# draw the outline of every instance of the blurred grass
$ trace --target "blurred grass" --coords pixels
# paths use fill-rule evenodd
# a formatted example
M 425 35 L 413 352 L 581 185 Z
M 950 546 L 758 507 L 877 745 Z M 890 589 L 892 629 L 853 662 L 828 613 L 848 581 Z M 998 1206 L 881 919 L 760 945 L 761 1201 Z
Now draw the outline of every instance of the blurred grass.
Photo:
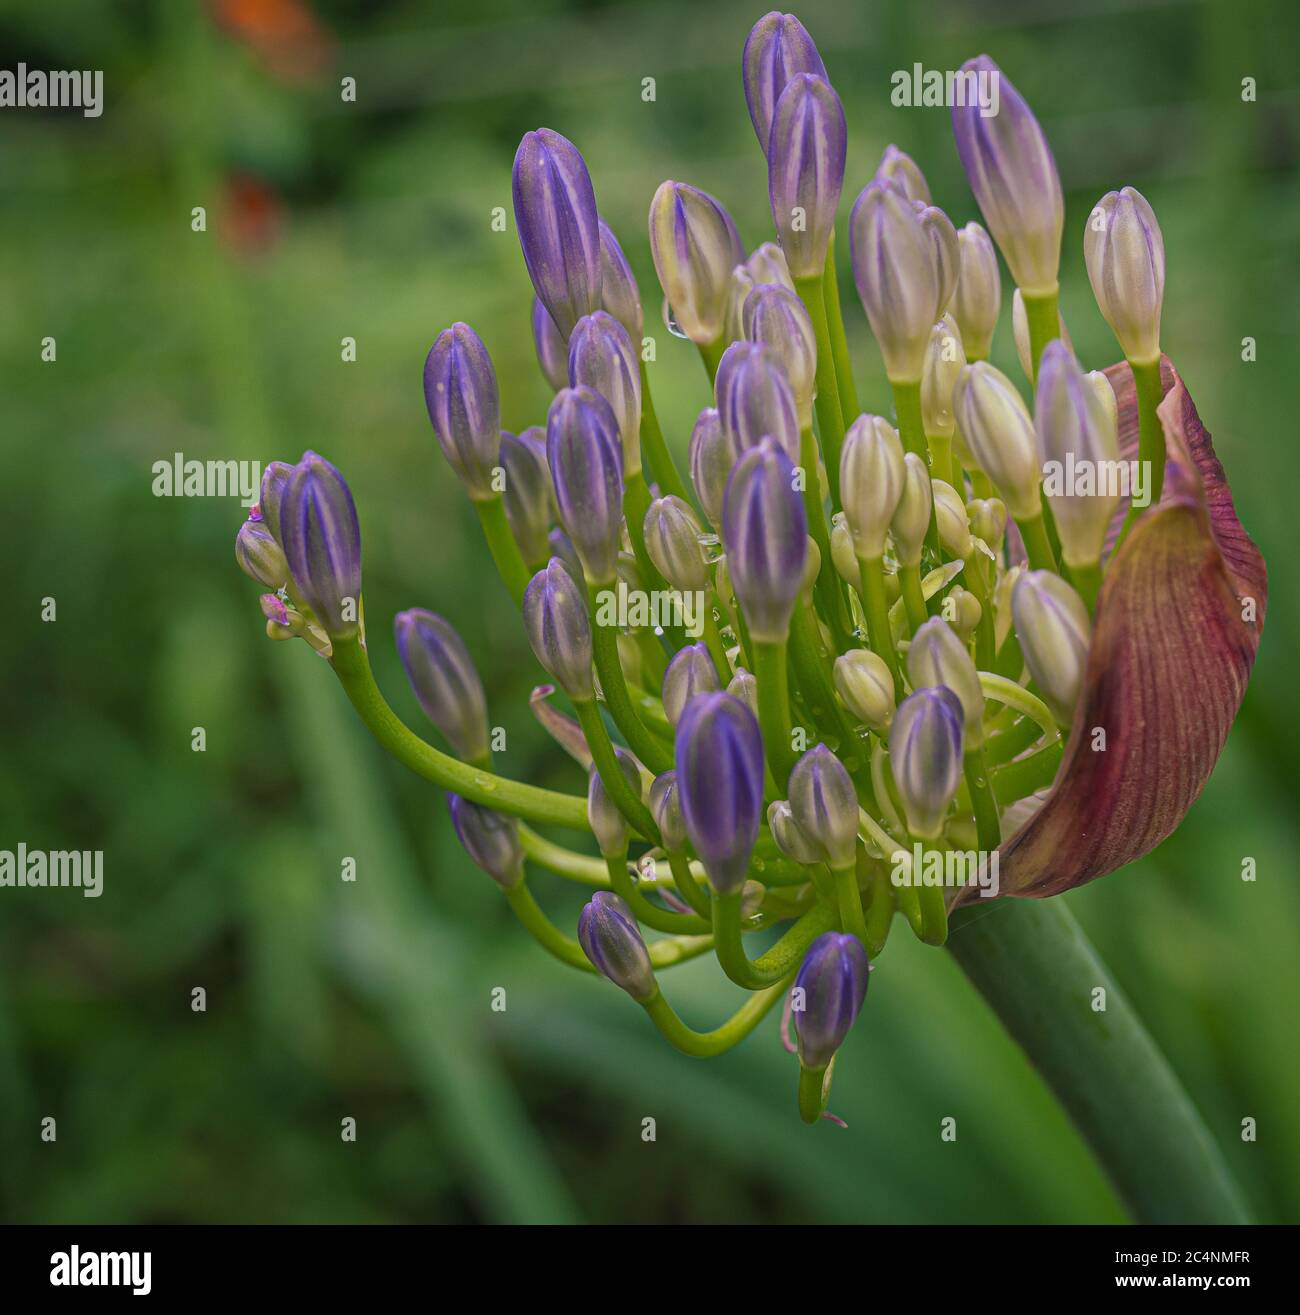
M 318 81 L 294 82 L 188 4 L 11 3 L 0 17 L 0 65 L 105 68 L 104 117 L 5 112 L 0 125 L 0 354 L 6 388 L 0 468 L 10 624 L 0 630 L 2 844 L 104 849 L 105 895 L 0 891 L 0 1205 L 7 1219 L 1022 1221 L 1119 1219 L 1119 1207 L 1063 1115 L 946 958 L 896 939 L 838 1068 L 833 1107 L 851 1127 L 805 1130 L 794 1117 L 794 1072 L 769 1023 L 740 1050 L 705 1066 L 670 1053 L 623 997 L 545 959 L 455 845 L 441 798 L 377 753 L 306 648 L 265 642 L 252 587 L 232 565 L 235 503 L 151 497 L 151 464 L 172 455 L 267 460 L 316 446 L 346 470 L 362 516 L 372 651 L 381 684 L 412 725 L 420 723 L 386 634 L 392 613 L 419 604 L 452 617 L 480 661 L 510 774 L 574 790 L 575 774 L 530 722 L 525 695 L 538 674 L 463 497 L 428 436 L 417 372 L 435 332 L 457 317 L 474 322 L 495 356 L 508 428 L 537 422 L 548 400 L 527 336 L 528 285 L 513 233 L 491 232 L 520 133 L 545 122 L 579 142 L 655 317 L 644 213 L 657 182 L 677 176 L 720 195 L 751 245 L 769 236 L 764 173 L 740 93 L 737 60 L 756 5 L 442 4 L 318 5 L 334 58 Z M 1069 191 L 1062 302 L 1078 351 L 1094 367 L 1116 355 L 1081 266 L 1081 225 L 1102 191 L 1132 181 L 1160 214 L 1170 258 L 1164 337 L 1216 439 L 1243 517 L 1274 566 L 1274 602 L 1252 690 L 1213 781 L 1181 830 L 1146 861 L 1067 897 L 1205 1112 L 1263 1219 L 1300 1219 L 1295 858 L 1298 719 L 1288 659 L 1297 623 L 1285 554 L 1293 539 L 1299 108 L 1293 6 L 1258 3 L 882 4 L 813 0 L 797 9 L 818 40 L 849 116 L 851 197 L 891 139 L 915 154 L 956 222 L 975 216 L 941 111 L 890 109 L 888 73 L 916 61 L 941 69 L 988 49 L 1043 118 Z M 659 412 L 680 451 L 706 389 L 690 349 L 663 332 L 653 378 Z M 277 218 L 265 251 L 233 245 L 220 197 L 233 175 L 258 179 Z M 673 1000 L 701 1025 L 724 1015 L 736 993 L 700 962 L 666 979 Z M 883 397 L 878 361 L 843 267 L 846 310 L 863 397 Z M 538 897 L 568 926 L 580 899 L 538 874 Z M 1007 303 L 994 358 L 1014 373 Z M 343 74 L 358 78 L 356 106 L 337 100 Z M 58 338 L 57 365 L 38 360 L 45 334 Z M 1259 103 L 1240 103 L 1243 76 L 1259 80 Z M 209 232 L 190 232 L 194 205 L 208 206 Z M 959 1140 L 939 1142 L 939 1119 L 953 1115 Z M 338 359 L 343 335 L 358 340 L 356 364 Z M 340 881 L 341 856 L 357 858 L 357 883 Z M 1243 855 L 1258 860 L 1258 882 L 1238 879 Z M 1240 1142 L 1242 1118 L 1258 1119 L 1259 1142 Z M 1240 362 L 1245 335 L 1258 338 L 1259 362 Z M 58 1119 L 58 1142 L 38 1140 L 44 1116 Z M 358 1119 L 357 1143 L 339 1140 L 342 1118 Z M 193 987 L 207 989 L 207 1013 L 190 1012 Z

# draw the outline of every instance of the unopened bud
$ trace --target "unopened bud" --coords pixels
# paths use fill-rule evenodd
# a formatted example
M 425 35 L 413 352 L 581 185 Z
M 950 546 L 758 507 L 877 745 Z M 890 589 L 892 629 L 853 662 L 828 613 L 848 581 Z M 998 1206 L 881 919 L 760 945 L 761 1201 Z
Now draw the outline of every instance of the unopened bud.
M 1091 624 L 1086 606 L 1070 585 L 1058 576 L 1046 571 L 1026 571 L 1016 581 L 1012 594 L 1011 605 L 1016 634 L 1030 674 L 1055 718 L 1064 728 L 1070 725 L 1083 685 L 1089 652 Z
M 836 659 L 833 668 L 833 681 L 838 696 L 852 715 L 874 731 L 881 732 L 889 727 L 895 711 L 895 693 L 893 677 L 887 663 L 871 650 L 859 648 L 850 650 Z

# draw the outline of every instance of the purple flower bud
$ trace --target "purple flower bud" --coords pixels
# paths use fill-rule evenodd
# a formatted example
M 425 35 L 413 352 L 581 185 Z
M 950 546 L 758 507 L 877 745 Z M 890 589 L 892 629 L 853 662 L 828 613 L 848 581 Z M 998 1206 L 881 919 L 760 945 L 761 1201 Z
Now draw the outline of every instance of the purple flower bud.
M 892 187 L 909 200 L 928 206 L 932 201 L 930 189 L 922 171 L 912 157 L 891 143 L 885 149 L 874 178 Z
M 638 348 L 643 334 L 643 311 L 637 282 L 620 244 L 612 230 L 602 218 L 599 222 L 601 279 L 601 300 L 603 308 L 618 320 Z
M 1057 167 L 1040 125 L 1022 97 L 990 57 L 982 55 L 966 62 L 960 71 L 971 82 L 978 76 L 998 80 L 999 106 L 997 114 L 985 115 L 977 97 L 966 95 L 964 104 L 953 104 L 951 114 L 958 151 L 973 194 L 1018 286 L 1028 293 L 1048 294 L 1057 288 L 1063 217 L 1063 199 Z
M 1152 207 L 1137 189 L 1129 187 L 1107 193 L 1092 211 L 1083 235 L 1085 259 L 1096 302 L 1129 360 L 1140 364 L 1160 359 L 1160 326 L 1165 280 L 1165 251 L 1162 233 Z
M 968 648 L 943 618 L 935 617 L 922 624 L 914 634 L 907 656 L 907 669 L 909 680 L 913 687 L 944 686 L 956 695 L 963 709 L 964 729 L 964 745 L 973 749 L 981 743 L 984 700 L 977 670 Z
M 525 858 L 519 839 L 516 820 L 450 793 L 448 803 L 457 837 L 473 862 L 505 889 L 510 889 L 523 880 Z
M 588 819 L 603 857 L 625 858 L 630 838 L 630 830 L 628 822 L 616 803 L 610 798 L 594 765 L 588 771 Z M 627 750 L 616 745 L 615 751 L 621 774 L 637 800 L 642 798 L 642 783 L 639 769 L 634 758 Z
M 535 350 L 542 372 L 553 392 L 564 388 L 568 383 L 567 350 L 565 342 L 540 299 L 534 296 L 532 307 L 531 321 Z
M 724 498 L 722 531 L 732 586 L 755 642 L 784 642 L 803 583 L 807 551 L 807 519 L 802 496 L 795 489 L 795 469 L 786 453 L 769 438 L 742 454 L 729 479 Z
M 607 400 L 616 420 L 622 446 L 625 475 L 630 477 L 641 470 L 640 425 L 642 402 L 639 362 L 634 346 L 626 330 L 611 313 L 601 310 L 579 319 L 570 337 L 568 363 L 569 383 L 573 386 L 587 385 Z
M 795 1012 L 799 1059 L 804 1068 L 818 1070 L 827 1067 L 855 1022 L 864 1001 L 868 986 L 869 966 L 865 950 L 855 937 L 846 933 L 826 932 L 812 943 L 797 976 L 794 989 L 801 994 L 803 1008 Z
M 268 622 L 289 631 L 293 624 L 293 618 L 297 613 L 292 613 L 283 599 L 277 593 L 263 593 L 259 598 L 259 604 L 263 614 Z
M 734 450 L 741 454 L 767 436 L 774 439 L 784 450 L 792 462 L 798 462 L 800 437 L 799 418 L 790 384 L 779 358 L 763 344 L 743 341 L 732 343 L 724 352 L 717 368 L 715 388 L 721 425 Z
M 547 560 L 551 554 L 548 536 L 551 524 L 554 502 L 549 469 L 547 463 L 545 430 L 534 425 L 518 435 L 502 432 L 499 459 L 505 474 L 503 500 L 508 522 L 525 561 L 532 568 Z
M 859 806 L 853 781 L 839 759 L 822 743 L 804 754 L 795 765 L 789 779 L 789 801 L 793 817 L 803 834 L 817 847 L 821 861 L 828 863 L 833 870 L 852 868 L 855 864 Z
M 676 783 L 677 779 L 675 769 L 659 774 L 652 784 L 649 793 L 649 807 L 653 818 L 659 829 L 665 850 L 673 854 L 685 851 L 688 841 Z
M 251 516 L 242 524 L 237 534 L 235 549 L 236 560 L 241 569 L 256 582 L 268 589 L 279 590 L 289 579 L 289 568 L 282 548 L 264 522 Z
M 325 631 L 332 637 L 348 637 L 358 631 L 361 582 L 361 551 L 359 526 L 351 492 L 337 468 L 314 452 L 308 451 L 296 467 L 281 505 L 281 531 L 284 550 L 295 585 Z
M 956 230 L 946 213 L 936 205 L 924 206 L 914 203 L 919 221 L 930 242 L 939 284 L 938 304 L 941 316 L 946 310 L 955 291 L 960 265 L 960 245 Z
M 440 448 L 473 499 L 486 500 L 496 496 L 491 486 L 492 471 L 497 462 L 500 442 L 500 410 L 497 380 L 490 356 L 472 327 L 459 322 L 439 335 L 426 359 L 424 370 L 424 393 L 429 416 Z
M 707 193 L 683 183 L 667 181 L 659 186 L 650 206 L 649 235 L 654 264 L 671 312 L 683 334 L 701 346 L 715 342 L 722 333 L 731 271 L 746 258 L 735 224 L 721 203 Z
M 396 643 L 406 675 L 422 708 L 463 760 L 482 763 L 488 759 L 488 728 L 484 688 L 472 659 L 460 636 L 444 618 L 424 609 L 412 609 L 398 614 L 394 623 Z
M 789 80 L 776 105 L 768 150 L 770 207 L 791 274 L 796 278 L 819 276 L 825 267 L 828 246 L 843 185 L 847 138 L 846 120 L 840 99 L 823 76 L 799 72 Z
M 643 526 L 646 551 L 657 570 L 674 589 L 684 591 L 700 591 L 709 588 L 709 575 L 702 542 L 703 530 L 693 509 L 680 498 L 670 495 L 652 502 L 646 513 Z
M 719 413 L 716 408 L 708 408 L 700 412 L 692 432 L 689 448 L 689 460 L 692 482 L 707 517 L 715 527 L 721 525 L 722 507 L 726 484 L 737 457 L 736 450 L 723 430 Z
M 943 685 L 919 688 L 898 706 L 890 730 L 890 763 L 910 832 L 921 840 L 935 840 L 941 835 L 947 810 L 959 786 L 962 774 L 963 708 L 956 694 Z
M 580 586 L 584 584 L 585 579 L 581 561 L 571 540 L 561 527 L 552 529 L 548 535 L 551 557 L 558 559 Z
M 687 834 L 715 889 L 724 894 L 742 889 L 763 813 L 763 746 L 757 719 L 745 704 L 725 692 L 699 695 L 688 704 L 676 730 L 676 768 L 679 797 Z
M 575 702 L 594 698 L 592 671 L 593 649 L 585 590 L 560 558 L 555 557 L 532 578 L 525 592 L 522 610 L 528 640 L 538 661 Z
M 1091 624 L 1086 605 L 1072 587 L 1058 576 L 1046 571 L 1027 571 L 1017 579 L 1012 590 L 1012 613 L 1016 634 L 1031 675 L 1053 715 L 1062 726 L 1069 727 L 1083 686 L 1091 639 Z
M 765 284 L 778 284 L 793 292 L 794 286 L 784 254 L 775 242 L 766 242 L 757 247 L 744 262 L 733 269 L 728 288 L 726 316 L 726 336 L 728 341 L 735 341 L 745 337 L 743 311 L 744 303 L 755 288 Z
M 601 277 L 599 220 L 591 180 L 583 158 L 573 143 L 555 131 L 543 128 L 523 136 L 513 164 L 514 211 L 525 263 L 536 292 L 566 342 L 577 320 L 601 306 Z
M 779 360 L 785 371 L 794 400 L 800 428 L 811 428 L 816 384 L 816 338 L 811 319 L 799 296 L 780 283 L 756 286 L 747 297 L 742 312 L 744 335 L 750 341 L 764 345 Z
M 742 59 L 742 78 L 750 116 L 761 148 L 765 155 L 769 155 L 769 141 L 779 99 L 793 76 L 802 73 L 810 73 L 826 79 L 826 70 L 812 38 L 796 16 L 773 11 L 761 18 L 753 27 L 745 43 Z
M 671 724 L 676 728 L 689 701 L 698 694 L 718 691 L 720 687 L 716 672 L 705 643 L 684 646 L 671 660 L 665 673 L 662 688 L 662 701 L 665 714 Z
M 578 927 L 578 939 L 589 960 L 600 973 L 640 1002 L 649 1001 L 658 991 L 648 951 L 631 910 L 619 896 L 610 891 L 599 891 L 581 911 Z
M 294 469 L 291 464 L 280 461 L 271 461 L 263 471 L 260 489 L 258 507 L 261 517 L 267 528 L 277 542 L 281 542 L 280 522 L 282 501 Z
M 547 454 L 561 523 L 574 544 L 589 584 L 606 584 L 615 579 L 621 535 L 624 484 L 622 448 L 616 418 L 607 401 L 590 387 L 580 386 L 559 391 L 549 409 L 547 427 Z

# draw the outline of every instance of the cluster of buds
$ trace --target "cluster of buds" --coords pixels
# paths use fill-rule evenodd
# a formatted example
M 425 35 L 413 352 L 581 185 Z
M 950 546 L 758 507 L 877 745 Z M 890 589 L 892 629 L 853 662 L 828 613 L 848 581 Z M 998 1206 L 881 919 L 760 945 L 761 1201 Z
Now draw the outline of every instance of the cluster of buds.
M 1236 519 L 1221 467 L 1178 375 L 1159 349 L 1165 250 L 1152 207 L 1130 186 L 1106 195 L 1089 216 L 1082 246 L 1092 287 L 1126 360 L 1088 373 L 1065 336 L 1057 299 L 1064 207 L 1055 161 L 1031 109 L 986 55 L 961 72 L 1000 79 L 1000 110 L 954 105 L 955 142 L 983 221 L 957 226 L 936 206 L 917 162 L 892 145 L 848 212 L 852 275 L 892 390 L 874 412 L 859 408 L 834 269 L 834 236 L 846 170 L 846 117 L 814 40 L 794 16 L 771 13 L 757 22 L 743 48 L 742 85 L 767 169 L 775 237 L 748 252 L 723 202 L 686 182 L 664 181 L 649 204 L 648 238 L 669 324 L 699 350 L 712 392 L 689 436 L 687 481 L 657 421 L 645 362 L 641 294 L 576 145 L 548 128 L 526 134 L 514 160 L 513 193 L 519 243 L 535 290 L 530 328 L 553 399 L 543 422 L 516 435 L 501 432 L 498 381 L 486 346 L 464 322 L 439 333 L 424 366 L 425 400 L 437 443 L 469 496 L 535 657 L 553 683 L 534 693 L 534 713 L 589 776 L 586 795 L 557 793 L 494 774 L 483 685 L 453 626 L 428 610 L 397 615 L 396 642 L 415 697 L 447 749 L 423 741 L 390 710 L 370 675 L 361 607 L 360 532 L 350 492 L 336 469 L 316 454 L 268 467 L 260 502 L 236 540 L 239 565 L 262 586 L 268 635 L 304 638 L 330 662 L 364 723 L 402 762 L 450 792 L 454 828 L 471 859 L 497 882 L 522 924 L 560 961 L 612 980 L 686 1054 L 712 1055 L 739 1041 L 784 1000 L 805 1120 L 824 1115 L 834 1057 L 863 1006 L 869 973 L 896 925 L 942 946 L 953 914 L 984 897 L 1055 895 L 1132 861 L 1172 831 L 1206 782 L 1242 696 L 1264 623 L 1264 563 Z M 691 1031 L 664 999 L 658 974 L 703 953 L 752 996 L 713 1032 Z M 572 936 L 553 924 L 529 892 L 528 865 L 597 887 Z M 1018 382 L 988 361 L 1003 301 L 998 251 L 1015 282 L 1011 319 L 1025 378 Z M 525 823 L 593 832 L 600 859 L 564 847 Z M 761 954 L 745 944 L 782 927 Z

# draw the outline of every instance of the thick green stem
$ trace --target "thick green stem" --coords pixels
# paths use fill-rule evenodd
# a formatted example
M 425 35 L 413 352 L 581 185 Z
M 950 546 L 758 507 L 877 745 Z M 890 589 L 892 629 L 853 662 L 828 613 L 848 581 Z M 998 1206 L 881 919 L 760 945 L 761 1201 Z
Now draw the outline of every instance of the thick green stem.
M 861 943 L 867 953 L 871 953 L 870 946 L 872 938 L 868 932 L 863 913 L 857 875 L 856 865 L 841 869 L 832 869 L 840 923 L 842 930 L 856 937 Z
M 922 588 L 919 564 L 900 565 L 898 572 L 899 582 L 910 632 L 914 634 L 928 619 L 926 599 Z
M 662 494 L 672 494 L 690 502 L 690 497 L 683 480 L 678 471 L 661 429 L 654 406 L 646 364 L 642 359 L 640 366 L 642 393 L 642 407 L 640 431 L 643 456 L 648 458 L 652 472 Z
M 904 689 L 898 657 L 889 620 L 889 609 L 885 586 L 882 559 L 859 559 L 861 583 L 860 595 L 866 620 L 870 647 L 889 667 L 894 683 L 896 697 L 901 698 Z
M 755 960 L 749 960 L 743 946 L 741 927 L 741 907 L 743 892 L 738 890 L 725 895 L 713 893 L 713 933 L 717 958 L 727 977 L 738 985 L 750 990 L 762 989 L 782 979 L 797 968 L 809 946 L 816 938 L 836 925 L 836 911 L 830 904 L 820 901 L 799 918 L 772 948 Z
M 1096 601 L 1102 583 L 1102 573 L 1098 562 L 1092 562 L 1083 565 L 1067 564 L 1070 580 L 1076 590 L 1080 595 L 1091 614 L 1095 612 Z
M 711 343 L 698 346 L 699 353 L 706 369 L 711 387 L 715 384 L 717 370 L 723 353 L 727 344 L 723 334 L 717 339 Z
M 788 989 L 788 978 L 752 995 L 727 1022 L 710 1032 L 700 1033 L 688 1027 L 658 990 L 650 1000 L 641 1002 L 647 1013 L 665 1039 L 682 1053 L 695 1058 L 711 1058 L 723 1053 L 748 1036 Z
M 1022 537 L 1030 565 L 1035 570 L 1045 570 L 1055 573 L 1059 573 L 1056 559 L 1051 546 L 1041 514 L 1015 520 Z
M 592 588 L 590 616 L 595 665 L 605 702 L 616 725 L 633 751 L 656 776 L 672 766 L 671 752 L 644 726 L 632 704 L 618 652 L 616 630 L 612 627 L 598 624 L 596 604 L 597 590 Z
M 706 596 L 704 603 L 703 630 L 703 638 L 722 686 L 726 687 L 733 675 L 731 664 L 717 622 L 714 617 L 712 604 Z
M 1030 337 L 1033 377 L 1030 382 L 1035 382 L 1043 350 L 1049 342 L 1060 336 L 1059 289 L 1053 288 L 1049 293 L 1039 294 L 1022 293 Z
M 353 706 L 378 742 L 405 766 L 436 785 L 482 805 L 535 822 L 559 825 L 590 832 L 585 799 L 516 782 L 468 765 L 433 748 L 408 729 L 388 705 L 373 678 L 366 653 L 355 636 L 334 639 L 331 664 Z
M 963 909 L 955 914 L 947 947 L 1074 1120 L 1136 1220 L 1148 1223 L 1248 1223 L 1248 1209 L 1219 1149 L 1181 1084 L 1060 897 L 1045 900 L 1003 899 L 990 908 Z
M 818 275 L 794 280 L 796 289 L 808 312 L 813 325 L 817 347 L 815 407 L 833 505 L 839 506 L 839 467 L 845 427 L 838 389 L 835 364 L 827 318 L 823 277 Z
M 834 235 L 831 234 L 823 276 L 823 287 L 829 338 L 834 365 L 843 426 L 846 431 L 861 412 L 854 378 L 843 318 L 834 258 Z
M 823 1094 L 826 1072 L 826 1067 L 814 1069 L 806 1068 L 801 1064 L 798 1091 L 798 1106 L 802 1121 L 811 1126 L 820 1121 L 825 1105 Z
M 594 699 L 575 700 L 574 707 L 599 777 L 607 795 L 639 835 L 654 844 L 658 844 L 660 839 L 659 831 L 649 810 L 629 784 L 617 759 L 616 753 Z
M 783 791 L 795 761 L 792 745 L 786 645 L 782 642 L 754 641 L 755 673 L 758 690 L 759 720 L 767 759 L 779 791 Z
M 521 603 L 531 576 L 511 531 L 506 517 L 502 498 L 498 496 L 473 502 L 492 558 L 499 574 L 517 605 Z
M 1163 396 L 1159 359 L 1138 365 L 1130 361 L 1136 386 L 1139 424 L 1139 459 L 1150 472 L 1150 505 L 1154 506 L 1161 497 L 1166 457 L 1166 441 L 1157 410 Z M 1131 505 L 1120 534 L 1119 542 L 1123 541 L 1135 520 L 1145 509 Z
M 1001 841 L 999 811 L 990 782 L 982 746 L 966 751 L 964 758 L 964 776 L 971 798 L 980 849 L 990 855 L 997 851 Z

